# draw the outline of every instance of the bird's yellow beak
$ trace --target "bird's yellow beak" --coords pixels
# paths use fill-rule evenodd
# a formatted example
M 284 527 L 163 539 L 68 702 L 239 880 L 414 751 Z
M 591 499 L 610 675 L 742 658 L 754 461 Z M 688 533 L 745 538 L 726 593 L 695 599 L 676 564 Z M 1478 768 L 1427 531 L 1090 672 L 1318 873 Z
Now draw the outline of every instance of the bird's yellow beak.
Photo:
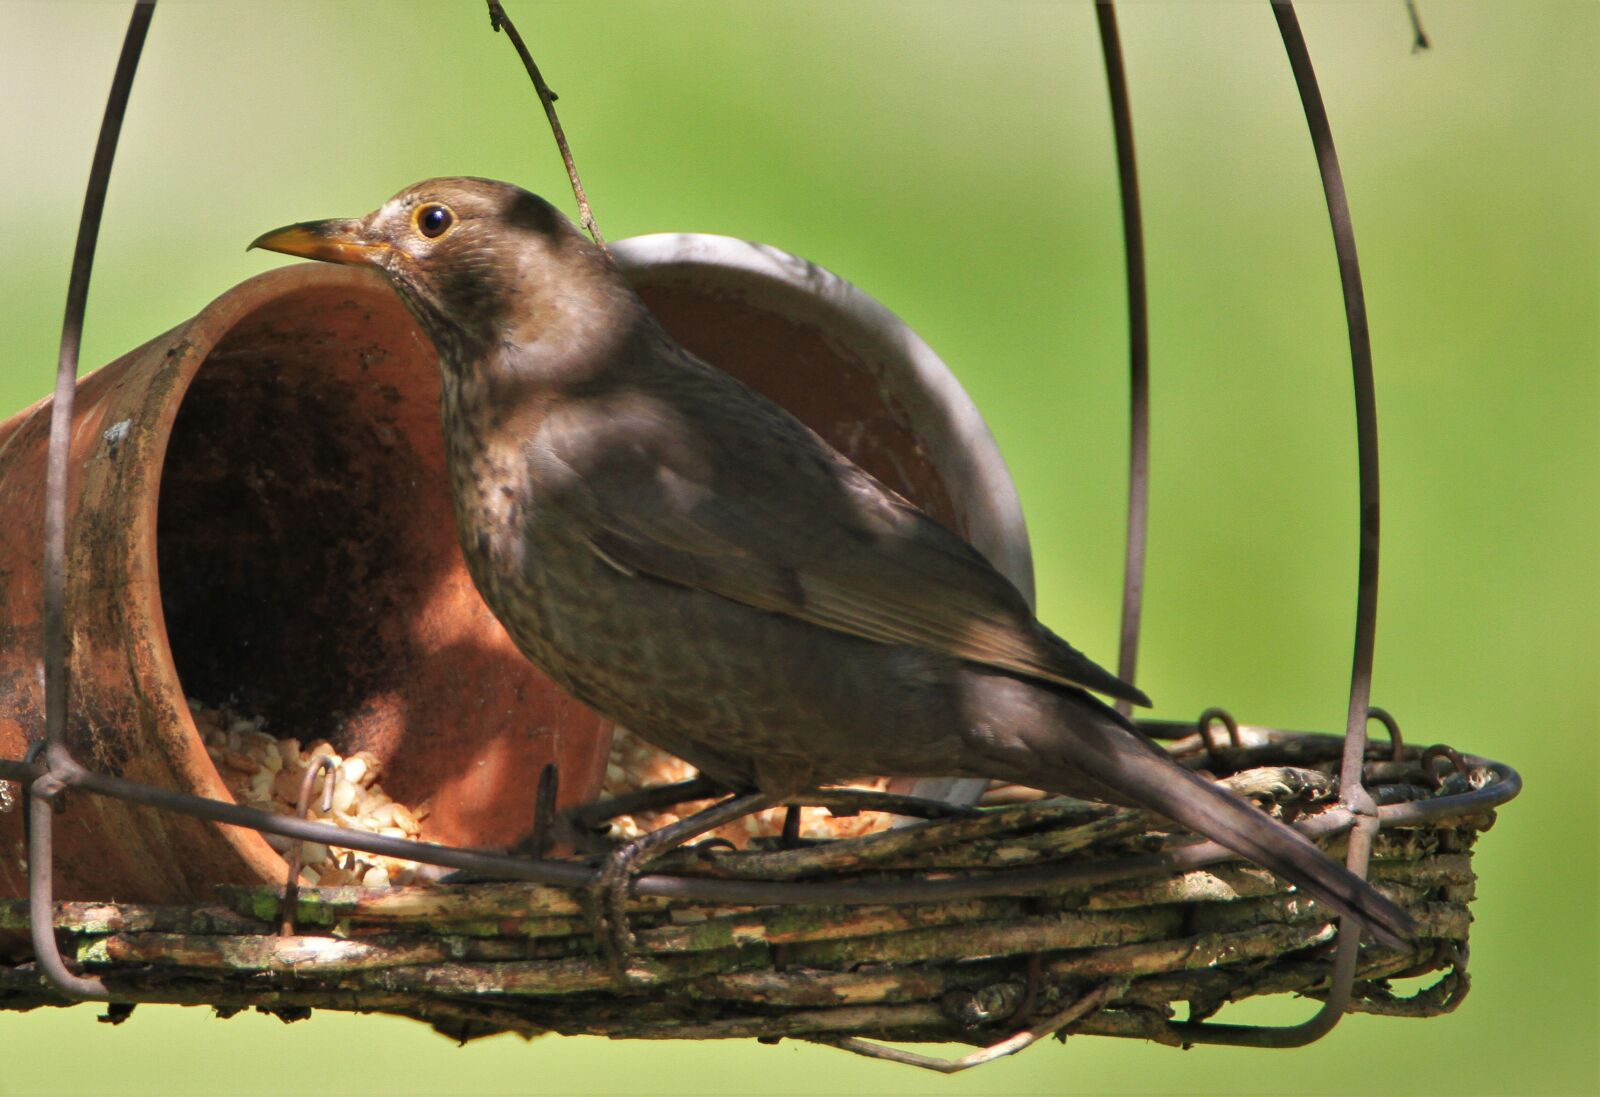
M 259 248 L 311 259 L 348 265 L 378 265 L 381 255 L 389 250 L 388 244 L 368 238 L 362 221 L 354 219 L 330 220 L 298 223 L 268 232 L 254 240 L 247 249 Z

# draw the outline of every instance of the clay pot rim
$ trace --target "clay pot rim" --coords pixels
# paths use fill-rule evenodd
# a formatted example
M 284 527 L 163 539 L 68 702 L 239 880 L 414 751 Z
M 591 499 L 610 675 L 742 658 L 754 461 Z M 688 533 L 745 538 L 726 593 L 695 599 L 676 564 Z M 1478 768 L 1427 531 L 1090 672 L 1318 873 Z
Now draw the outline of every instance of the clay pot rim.
M 763 291 L 763 304 L 777 307 L 795 319 L 809 319 L 867 349 L 888 373 L 905 375 L 910 393 L 923 396 L 922 406 L 914 409 L 918 428 L 938 450 L 954 496 L 966 500 L 972 542 L 1019 588 L 1032 606 L 1035 596 L 1031 548 L 1019 497 L 1005 461 L 987 423 L 952 371 L 913 329 L 868 293 L 826 268 L 773 246 L 717 234 L 680 232 L 641 235 L 611 242 L 608 246 L 619 268 L 632 279 L 643 272 L 744 297 L 754 290 Z
M 219 767 L 211 759 L 189 706 L 171 647 L 160 592 L 158 506 L 169 445 L 179 411 L 200 368 L 231 333 L 254 313 L 291 294 L 306 291 L 348 292 L 354 295 L 392 293 L 376 271 L 307 262 L 273 268 L 239 282 L 205 304 L 193 317 L 143 346 L 165 345 L 182 353 L 170 400 L 163 401 L 151 433 L 153 484 L 149 505 L 139 507 L 132 520 L 145 534 L 131 539 L 140 553 L 135 565 L 148 587 L 142 592 L 149 602 L 138 636 L 164 695 L 184 698 L 177 711 L 178 721 L 199 752 L 190 757 L 206 760 L 204 768 L 197 763 L 192 771 L 200 794 L 229 803 L 238 802 L 226 785 Z M 283 880 L 288 864 L 259 831 L 244 827 L 218 827 L 243 862 L 263 880 Z

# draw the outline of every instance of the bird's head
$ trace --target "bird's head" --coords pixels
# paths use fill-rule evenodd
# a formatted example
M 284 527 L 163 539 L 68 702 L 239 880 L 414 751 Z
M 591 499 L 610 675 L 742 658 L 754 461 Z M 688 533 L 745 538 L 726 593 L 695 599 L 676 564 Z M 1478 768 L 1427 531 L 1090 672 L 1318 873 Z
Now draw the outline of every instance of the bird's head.
M 439 178 L 411 185 L 365 217 L 296 223 L 261 235 L 249 246 L 327 262 L 374 267 L 386 277 L 439 347 L 484 345 L 505 337 L 507 331 L 540 319 L 523 314 L 541 309 L 540 287 L 579 280 L 587 272 L 597 275 L 597 252 L 567 218 L 544 200 L 511 184 L 476 178 Z

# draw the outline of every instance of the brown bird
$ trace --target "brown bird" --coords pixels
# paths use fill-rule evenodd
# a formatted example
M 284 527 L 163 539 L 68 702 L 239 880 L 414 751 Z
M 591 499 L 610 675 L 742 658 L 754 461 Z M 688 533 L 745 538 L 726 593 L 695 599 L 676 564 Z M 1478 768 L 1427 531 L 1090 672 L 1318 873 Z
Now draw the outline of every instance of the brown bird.
M 782 797 L 865 774 L 986 777 L 1093 799 L 1148 807 L 1276 872 L 1393 944 L 1413 930 L 1404 912 L 1292 829 L 1179 765 L 1088 690 L 1148 705 L 1145 695 L 1087 659 L 1035 619 L 1020 593 L 972 547 L 858 467 L 780 407 L 689 353 L 664 332 L 605 254 L 549 203 L 510 184 L 465 177 L 417 183 L 364 218 L 301 223 L 263 235 L 252 246 L 338 263 L 371 265 L 386 277 L 436 346 L 442 375 L 442 413 L 460 542 L 477 587 L 526 656 L 577 697 L 728 786 Z

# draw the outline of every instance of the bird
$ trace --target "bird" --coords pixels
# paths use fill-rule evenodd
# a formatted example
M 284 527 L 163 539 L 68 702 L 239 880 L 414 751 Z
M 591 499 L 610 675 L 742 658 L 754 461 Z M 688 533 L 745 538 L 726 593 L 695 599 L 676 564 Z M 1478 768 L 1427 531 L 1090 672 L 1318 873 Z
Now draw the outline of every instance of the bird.
M 967 542 L 849 460 L 785 410 L 678 344 L 656 320 L 605 252 L 549 202 L 511 183 L 454 176 L 410 185 L 365 217 L 301 222 L 260 235 L 250 247 L 379 271 L 437 349 L 448 473 L 461 548 L 475 586 L 524 655 L 572 695 L 726 786 L 776 800 L 865 775 L 991 778 L 1071 796 L 1149 809 L 1284 877 L 1394 948 L 1416 933 L 1407 913 L 1296 831 L 1181 765 L 1096 694 L 1148 706 L 1146 694 L 1102 668 L 1038 621 L 1021 593 Z

